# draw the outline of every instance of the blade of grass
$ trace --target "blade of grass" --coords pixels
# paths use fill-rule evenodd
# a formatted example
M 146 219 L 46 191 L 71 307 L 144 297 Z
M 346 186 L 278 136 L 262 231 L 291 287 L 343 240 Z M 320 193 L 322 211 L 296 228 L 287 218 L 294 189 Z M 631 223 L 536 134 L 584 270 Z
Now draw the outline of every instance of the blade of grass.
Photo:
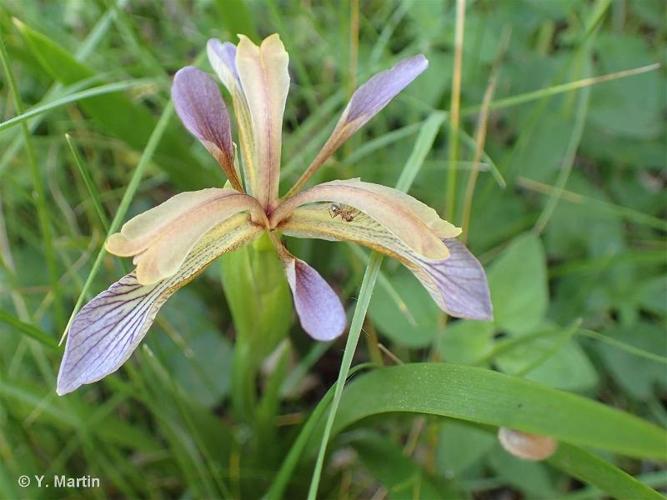
M 128 80 L 107 84 L 66 95 L 62 97 L 38 106 L 32 108 L 5 121 L 0 123 L 0 132 L 20 124 L 33 117 L 43 114 L 71 103 L 77 102 L 92 97 L 118 92 L 132 88 L 150 85 L 156 82 L 152 79 L 140 79 L 138 80 Z
M 363 278 L 356 306 L 354 311 L 336 384 L 333 399 L 321 441 L 315 467 L 312 474 L 308 496 L 308 500 L 315 500 L 323 467 L 326 450 L 345 383 L 347 379 L 371 298 L 380 270 L 383 259 L 381 254 L 372 252 Z M 423 124 L 412 151 L 402 171 L 396 184 L 396 189 L 407 192 L 415 179 L 435 139 L 437 132 L 445 117 L 443 113 L 435 112 Z
M 458 160 L 458 137 L 460 122 L 460 101 L 462 70 L 463 47 L 465 16 L 465 0 L 456 0 L 456 17 L 454 41 L 454 64 L 453 69 L 451 98 L 449 122 L 448 161 L 449 166 L 447 180 L 447 185 L 445 205 L 445 217 L 450 220 L 454 220 L 456 205 L 457 179 L 457 170 L 454 166 Z
M 50 348 L 58 349 L 58 343 L 50 336 L 47 333 L 33 325 L 20 320 L 12 315 L 0 309 L 0 322 L 4 323 L 20 332 L 29 336 Z
M 493 101 L 489 106 L 490 110 L 502 109 L 561 94 L 588 87 L 602 83 L 619 79 L 638 75 L 657 70 L 661 67 L 661 63 L 653 63 L 653 64 L 594 77 L 589 77 L 574 81 L 547 87 L 533 91 Z M 461 114 L 465 116 L 478 113 L 481 109 L 481 105 L 477 105 L 461 109 Z
M 667 231 L 667 222 L 661 219 L 638 211 L 633 209 L 590 197 L 564 189 L 559 191 L 557 187 L 527 178 L 523 177 L 517 177 L 517 184 L 522 187 L 533 191 L 552 196 L 559 192 L 562 200 L 572 203 L 579 204 L 588 208 L 595 209 L 617 216 L 624 218 L 634 223 L 644 225 L 658 230 Z
M 586 451 L 567 444 L 560 444 L 557 451 L 547 462 L 572 476 L 584 481 L 609 493 L 615 498 L 633 500 L 656 500 L 665 499 L 662 495 L 613 465 Z
M 42 175 L 37 164 L 36 156 L 31 139 L 31 134 L 24 121 L 21 128 L 25 148 L 32 178 L 34 193 L 34 201 L 37 212 L 41 235 L 43 239 L 43 247 L 49 279 L 49 284 L 54 297 L 53 307 L 56 325 L 60 328 L 64 325 L 64 316 L 62 299 L 58 275 L 58 269 L 53 246 L 53 240 Z M 6 78 L 7 84 L 17 113 L 23 113 L 23 104 L 9 60 L 4 41 L 4 36 L 0 33 L 0 59 Z
M 564 156 L 562 162 L 555 189 L 547 202 L 534 227 L 535 234 L 541 234 L 545 228 L 561 198 L 564 189 L 566 185 L 575 162 L 576 153 L 582 138 L 587 114 L 591 87 L 586 87 L 581 90 L 581 94 L 575 115 L 573 127 L 569 142 Z
M 73 143 L 69 134 L 65 134 L 65 138 L 71 153 L 93 203 L 94 208 L 102 224 L 104 230 L 108 233 L 109 231 L 109 221 L 102 205 L 100 195 L 88 171 L 87 167 L 83 164 L 74 144 Z
M 170 102 L 165 108 L 160 117 L 153 131 L 150 136 L 119 205 L 117 212 L 112 220 L 107 233 L 107 237 L 118 229 L 123 219 L 138 188 L 144 173 L 150 162 L 157 147 L 161 140 L 173 114 L 173 104 Z M 107 253 L 103 245 L 99 251 L 81 292 L 76 302 L 66 328 L 65 328 L 59 343 L 62 343 L 65 338 L 69 325 L 81 306 L 84 300 L 88 295 L 89 289 L 101 266 L 103 258 Z
M 664 460 L 667 456 L 667 431 L 656 425 L 631 414 L 575 394 L 550 388 L 528 380 L 482 368 L 442 363 L 412 363 L 374 370 L 355 379 L 346 389 L 332 433 L 335 435 L 352 424 L 370 416 L 391 413 L 419 413 L 443 416 L 480 424 L 509 427 L 525 432 L 551 436 L 562 442 L 604 450 L 632 457 Z

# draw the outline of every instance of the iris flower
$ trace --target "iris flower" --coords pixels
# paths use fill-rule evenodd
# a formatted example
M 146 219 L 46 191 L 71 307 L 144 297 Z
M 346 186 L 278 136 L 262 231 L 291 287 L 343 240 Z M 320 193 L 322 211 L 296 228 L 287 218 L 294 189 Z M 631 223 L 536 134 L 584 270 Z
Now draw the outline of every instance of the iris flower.
M 329 341 L 341 335 L 346 327 L 346 313 L 336 293 L 313 268 L 290 253 L 280 240 L 282 236 L 355 242 L 399 260 L 417 277 L 443 311 L 453 316 L 474 319 L 491 319 L 491 307 L 485 273 L 478 261 L 456 238 L 462 230 L 439 217 L 436 211 L 411 196 L 391 188 L 357 179 L 335 180 L 303 190 L 311 175 L 348 139 L 429 66 L 424 55 L 413 56 L 372 77 L 354 93 L 327 141 L 295 185 L 281 198 L 279 194 L 282 119 L 289 87 L 288 54 L 276 33 L 263 40 L 259 46 L 243 35 L 237 46 L 214 39 L 208 42 L 207 50 L 210 63 L 231 96 L 238 129 L 238 140 L 242 161 L 238 160 L 232 137 L 229 116 L 216 81 L 197 68 L 185 67 L 175 74 L 171 93 L 176 111 L 186 129 L 199 140 L 220 165 L 228 180 L 226 186 L 181 193 L 128 221 L 106 241 L 106 249 L 115 256 L 132 257 L 136 268 L 86 304 L 71 322 L 56 391 L 62 395 L 100 379 L 115 371 L 127 360 L 144 337 L 163 303 L 220 255 L 247 245 L 267 232 L 282 262 L 302 329 L 316 340 Z

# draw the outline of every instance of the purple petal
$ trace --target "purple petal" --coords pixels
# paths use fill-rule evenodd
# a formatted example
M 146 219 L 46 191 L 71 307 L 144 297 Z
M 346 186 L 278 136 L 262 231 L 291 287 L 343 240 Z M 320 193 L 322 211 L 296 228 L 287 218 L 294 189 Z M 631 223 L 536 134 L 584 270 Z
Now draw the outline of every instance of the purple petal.
M 61 395 L 71 392 L 84 384 L 95 382 L 118 369 L 130 356 L 144 337 L 159 309 L 166 299 L 164 283 L 146 286 L 139 284 L 134 273 L 129 273 L 84 306 L 74 319 L 69 329 L 65 351 L 58 376 L 57 393 Z
M 428 60 L 421 54 L 404 60 L 389 69 L 376 74 L 358 89 L 353 95 L 344 114 L 347 123 L 361 119 L 360 127 L 387 105 L 391 100 L 428 67 Z
M 240 80 L 236 65 L 236 47 L 234 44 L 227 42 L 224 43 L 217 39 L 210 39 L 207 44 L 207 51 L 210 64 L 230 91 L 229 86 L 234 80 L 240 86 Z M 232 77 L 234 79 L 228 82 L 228 77 Z
M 463 318 L 481 320 L 493 320 L 492 305 L 486 275 L 482 266 L 464 244 L 455 239 L 444 239 L 451 255 L 446 259 L 437 261 L 423 261 L 424 269 L 437 285 L 440 297 L 434 297 L 441 307 L 452 316 Z
M 428 60 L 421 54 L 404 60 L 389 69 L 377 74 L 356 90 L 330 136 L 290 192 L 298 191 L 307 181 L 339 147 L 380 111 L 401 91 L 428 67 Z
M 285 262 L 287 279 L 293 294 L 294 303 L 302 328 L 314 339 L 322 341 L 330 341 L 341 335 L 346 327 L 346 317 L 344 309 L 338 297 L 326 281 L 320 276 L 318 272 L 301 260 L 293 257 Z
M 239 189 L 240 185 L 234 167 L 230 120 L 218 87 L 214 80 L 201 70 L 188 66 L 178 71 L 175 76 L 172 87 L 172 97 L 177 114 L 189 132 L 199 139 L 220 164 L 234 187 Z

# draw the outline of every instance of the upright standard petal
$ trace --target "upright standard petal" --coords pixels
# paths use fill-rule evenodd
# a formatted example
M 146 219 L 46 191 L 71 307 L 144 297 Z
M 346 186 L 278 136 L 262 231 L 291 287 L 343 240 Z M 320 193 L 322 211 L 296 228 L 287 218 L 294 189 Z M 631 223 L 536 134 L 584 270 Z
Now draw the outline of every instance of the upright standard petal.
M 247 37 L 240 35 L 240 40 L 236 52 L 236 65 L 245 99 L 249 107 L 253 136 L 253 162 L 256 170 L 252 193 L 264 207 L 273 208 L 278 196 L 279 172 L 281 156 L 281 142 L 283 114 L 290 81 L 288 70 L 288 55 L 278 35 L 274 34 L 266 38 L 259 47 L 250 41 Z
M 243 158 L 242 166 L 244 175 L 246 191 L 251 195 L 255 195 L 253 190 L 257 182 L 256 168 L 253 155 L 254 147 L 252 123 L 249 107 L 241 85 L 241 80 L 236 65 L 236 46 L 228 42 L 224 43 L 217 39 L 210 39 L 207 44 L 207 53 L 210 64 L 231 95 L 234 111 L 238 126 L 238 130 L 241 153 Z
M 232 143 L 230 122 L 228 114 L 217 85 L 207 74 L 196 68 L 190 66 L 181 69 L 175 75 L 172 87 L 172 97 L 176 111 L 184 125 L 206 148 L 219 163 L 233 187 L 239 191 L 243 191 L 234 164 L 234 155 Z
M 298 192 L 307 181 L 340 146 L 380 111 L 399 93 L 428 67 L 428 60 L 421 54 L 401 61 L 391 68 L 375 75 L 364 84 L 356 90 L 341 116 L 331 135 L 304 173 L 291 189 L 288 195 Z
M 374 219 L 416 253 L 427 258 L 443 259 L 449 254 L 441 239 L 454 237 L 461 233 L 460 229 L 441 219 L 433 209 L 404 193 L 394 189 L 371 183 L 363 182 L 358 179 L 344 180 L 338 180 L 320 184 L 285 201 L 272 213 L 270 222 L 272 227 L 279 225 L 281 221 L 289 217 L 291 212 L 300 206 L 320 202 L 330 202 L 362 212 Z M 349 218 L 354 219 L 354 213 L 349 213 Z M 342 216 L 343 222 L 349 222 Z M 334 213 L 330 218 L 337 218 Z
M 144 286 L 138 281 L 134 272 L 127 275 L 86 304 L 76 316 L 69 327 L 66 346 L 58 377 L 57 392 L 62 395 L 73 391 L 82 385 L 97 381 L 117 370 L 131 355 L 147 332 L 161 306 L 173 293 L 193 279 L 216 257 L 249 242 L 261 233 L 261 228 L 252 223 L 247 215 L 239 214 L 219 225 L 207 234 L 187 257 L 176 274 L 160 282 Z
M 203 236 L 214 227 L 240 212 L 250 212 L 253 217 L 265 217 L 257 202 L 251 197 L 231 189 L 208 188 L 200 191 L 180 193 L 161 204 L 135 217 L 123 225 L 120 232 L 111 235 L 106 244 L 106 248 L 110 253 L 121 256 L 135 256 L 136 278 L 140 284 L 148 285 L 164 279 L 176 273 L 189 253 Z
M 304 238 L 317 238 L 335 241 L 352 241 L 376 250 L 397 259 L 412 271 L 442 310 L 453 316 L 471 319 L 486 320 L 492 319 L 492 309 L 486 276 L 483 268 L 474 256 L 457 240 L 445 238 L 444 242 L 449 249 L 449 257 L 440 259 L 431 259 L 417 253 L 383 225 L 366 214 L 362 214 L 349 221 L 332 217 L 330 213 L 330 203 L 320 203 L 298 208 L 277 227 L 287 235 Z
M 326 281 L 322 278 L 318 272 L 303 261 L 295 257 L 282 247 L 279 252 L 292 293 L 294 301 L 294 305 L 302 327 L 312 338 L 322 341 L 330 341 L 341 335 L 344 331 L 346 326 L 346 318 L 345 311 L 338 297 Z

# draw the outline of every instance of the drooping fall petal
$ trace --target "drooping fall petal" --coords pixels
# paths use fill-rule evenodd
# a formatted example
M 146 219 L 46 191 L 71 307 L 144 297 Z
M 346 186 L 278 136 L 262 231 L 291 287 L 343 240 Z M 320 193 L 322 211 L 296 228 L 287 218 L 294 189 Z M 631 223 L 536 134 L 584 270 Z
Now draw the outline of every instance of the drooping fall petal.
M 210 64 L 231 95 L 234 111 L 238 125 L 239 142 L 243 159 L 242 166 L 246 184 L 246 189 L 249 194 L 254 195 L 254 187 L 257 183 L 256 168 L 254 161 L 254 145 L 252 123 L 249 107 L 241 85 L 241 80 L 236 65 L 236 46 L 228 42 L 224 43 L 217 39 L 210 39 L 207 44 L 207 53 Z
M 344 331 L 346 326 L 346 318 L 345 311 L 337 295 L 330 286 L 317 271 L 303 261 L 293 256 L 283 247 L 279 252 L 292 293 L 295 307 L 301 325 L 305 332 L 315 339 L 322 341 L 330 341 L 341 335 Z
M 247 214 L 238 214 L 217 226 L 206 235 L 188 255 L 176 274 L 162 281 L 149 285 L 139 283 L 134 272 L 127 275 L 87 303 L 76 316 L 69 327 L 65 352 L 59 371 L 57 393 L 62 395 L 73 391 L 82 385 L 97 381 L 117 370 L 130 356 L 147 332 L 161 306 L 173 293 L 193 279 L 213 260 L 223 253 L 233 250 L 257 237 L 263 230 L 251 222 Z
M 293 210 L 300 206 L 318 202 L 331 202 L 344 205 L 366 214 L 378 222 L 416 253 L 425 257 L 435 259 L 443 259 L 449 254 L 441 239 L 454 237 L 461 233 L 460 229 L 441 219 L 434 210 L 410 196 L 395 189 L 354 179 L 341 181 L 333 181 L 320 184 L 284 201 L 271 215 L 271 225 L 275 226 L 288 217 Z
M 234 166 L 234 155 L 232 143 L 230 122 L 228 114 L 217 85 L 207 74 L 196 68 L 189 66 L 178 71 L 174 77 L 172 88 L 172 97 L 176 111 L 184 125 L 206 148 L 219 163 L 233 187 L 239 191 L 243 190 Z
M 421 54 L 403 60 L 391 68 L 375 75 L 355 91 L 329 138 L 301 177 L 290 191 L 290 194 L 296 193 L 317 170 L 338 148 L 388 104 L 391 100 L 407 86 L 428 67 L 428 60 Z
M 110 236 L 105 246 L 110 253 L 121 256 L 135 256 L 136 276 L 139 283 L 147 285 L 157 282 L 174 274 L 178 271 L 189 252 L 193 249 L 199 240 L 214 227 L 229 218 L 240 212 L 248 211 L 254 216 L 263 216 L 262 210 L 252 197 L 231 189 L 209 188 L 198 191 L 179 193 L 165 202 L 135 217 L 123 225 L 120 232 Z
M 245 98 L 249 109 L 253 136 L 253 163 L 255 170 L 255 176 L 252 193 L 264 207 L 271 207 L 277 199 L 281 156 L 282 128 L 283 114 L 290 81 L 288 70 L 288 55 L 278 35 L 274 34 L 263 40 L 259 47 L 242 34 L 236 52 L 236 66 Z
M 487 320 L 492 319 L 492 309 L 486 276 L 482 267 L 475 257 L 458 240 L 448 239 L 443 240 L 449 249 L 449 258 L 431 259 L 417 253 L 377 220 L 365 214 L 360 214 L 349 221 L 330 216 L 330 203 L 319 203 L 298 208 L 277 227 L 287 235 L 304 238 L 317 238 L 335 241 L 349 241 L 361 244 L 397 259 L 412 271 L 431 295 L 440 308 L 452 316 L 472 319 Z

